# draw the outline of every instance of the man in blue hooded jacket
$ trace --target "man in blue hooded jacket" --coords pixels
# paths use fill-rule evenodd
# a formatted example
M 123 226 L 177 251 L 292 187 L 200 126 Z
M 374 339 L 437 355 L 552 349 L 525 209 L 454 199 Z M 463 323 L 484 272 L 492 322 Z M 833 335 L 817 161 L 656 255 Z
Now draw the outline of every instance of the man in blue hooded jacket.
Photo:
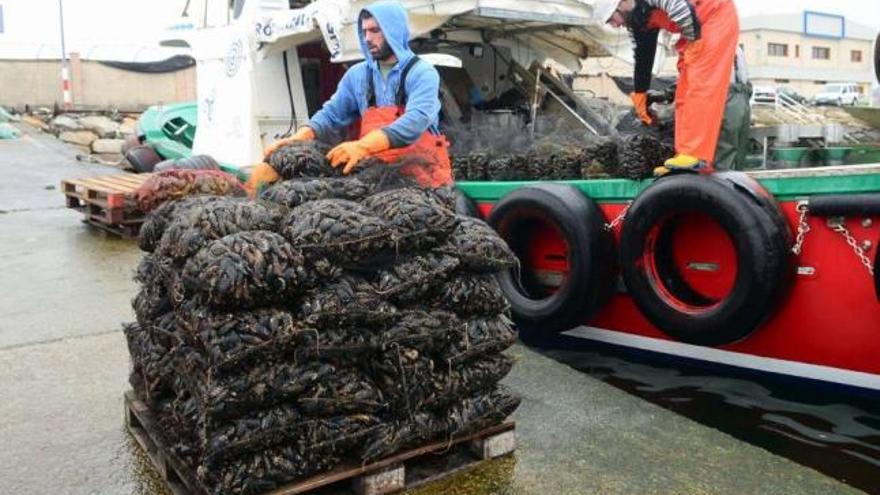
M 421 167 L 412 173 L 421 184 L 435 187 L 451 183 L 452 179 L 447 140 L 439 133 L 438 122 L 440 108 L 439 93 L 439 74 L 433 66 L 421 60 L 410 50 L 407 11 L 398 1 L 379 1 L 364 8 L 359 15 L 358 31 L 365 60 L 353 66 L 345 73 L 335 93 L 304 127 L 300 128 L 292 137 L 277 142 L 265 151 L 267 156 L 282 146 L 293 142 L 318 139 L 329 140 L 335 132 L 353 125 L 359 128 L 359 139 L 342 143 L 329 152 L 328 157 L 334 166 L 343 166 L 347 175 L 366 157 L 376 157 L 391 164 L 406 156 L 418 155 L 423 158 Z

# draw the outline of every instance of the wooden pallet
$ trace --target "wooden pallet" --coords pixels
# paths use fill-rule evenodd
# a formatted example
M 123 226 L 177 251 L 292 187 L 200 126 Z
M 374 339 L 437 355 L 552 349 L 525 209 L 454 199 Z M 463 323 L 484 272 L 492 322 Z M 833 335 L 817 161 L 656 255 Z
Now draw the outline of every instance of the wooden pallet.
M 266 495 L 289 495 L 313 493 L 318 490 L 337 488 L 346 483 L 350 484 L 344 493 L 352 492 L 358 495 L 383 495 L 422 485 L 470 469 L 483 462 L 512 453 L 516 448 L 515 425 L 512 421 L 476 433 L 447 441 L 439 442 L 403 452 L 370 464 L 362 465 L 345 465 L 331 471 L 274 490 Z M 174 495 L 205 495 L 207 491 L 194 474 L 178 457 L 171 452 L 158 433 L 156 421 L 149 407 L 131 391 L 125 394 L 125 419 L 127 429 L 142 448 L 163 480 Z M 451 456 L 454 450 L 462 457 L 454 463 L 443 463 L 442 468 L 432 468 L 440 455 Z M 466 450 L 468 455 L 461 454 Z
M 82 212 L 85 217 L 84 221 L 105 231 L 128 238 L 136 237 L 144 220 L 144 215 L 134 200 L 134 192 L 153 174 L 135 174 L 122 172 L 113 175 L 62 181 L 61 186 L 66 198 L 67 207 Z

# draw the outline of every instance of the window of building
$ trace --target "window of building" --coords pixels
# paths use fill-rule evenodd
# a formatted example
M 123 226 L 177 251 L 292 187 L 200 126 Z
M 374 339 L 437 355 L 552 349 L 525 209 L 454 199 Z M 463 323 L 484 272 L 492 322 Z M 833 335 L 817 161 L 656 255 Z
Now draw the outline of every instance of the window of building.
M 795 58 L 799 58 L 800 56 L 800 47 L 799 45 L 795 45 Z
M 790 80 L 788 79 L 775 79 L 774 81 L 779 84 L 786 84 L 790 83 Z
M 827 47 L 812 47 L 812 58 L 820 60 L 830 60 L 831 49 Z
M 772 43 L 768 43 L 768 55 L 778 57 L 788 57 L 788 45 L 786 44 Z
M 4 33 L 4 24 L 3 11 L 3 7 L 4 6 L 0 5 L 0 34 Z
M 851 53 L 851 61 L 855 63 L 861 63 L 862 61 L 862 51 L 860 50 L 852 50 Z
M 814 81 L 814 84 L 819 85 L 823 85 L 827 84 L 827 81 Z

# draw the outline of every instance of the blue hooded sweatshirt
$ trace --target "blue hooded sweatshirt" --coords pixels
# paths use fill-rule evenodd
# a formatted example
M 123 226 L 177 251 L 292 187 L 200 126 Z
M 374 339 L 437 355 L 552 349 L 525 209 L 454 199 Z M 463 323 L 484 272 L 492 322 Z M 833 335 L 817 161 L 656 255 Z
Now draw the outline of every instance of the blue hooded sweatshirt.
M 368 77 L 373 77 L 377 107 L 394 106 L 403 69 L 415 55 L 409 48 L 409 32 L 407 12 L 400 2 L 383 0 L 363 8 L 375 18 L 387 42 L 399 61 L 388 74 L 387 82 L 383 77 L 377 62 L 371 55 L 365 42 L 361 22 L 358 23 L 358 33 L 365 60 L 351 67 L 344 75 L 335 93 L 311 119 L 309 125 L 321 140 L 329 140 L 342 129 L 352 124 L 364 114 L 368 107 Z M 440 108 L 439 93 L 439 72 L 427 62 L 419 61 L 410 70 L 405 85 L 407 98 L 405 113 L 394 122 L 383 129 L 393 148 L 405 147 L 417 141 L 426 130 L 439 134 L 438 121 Z

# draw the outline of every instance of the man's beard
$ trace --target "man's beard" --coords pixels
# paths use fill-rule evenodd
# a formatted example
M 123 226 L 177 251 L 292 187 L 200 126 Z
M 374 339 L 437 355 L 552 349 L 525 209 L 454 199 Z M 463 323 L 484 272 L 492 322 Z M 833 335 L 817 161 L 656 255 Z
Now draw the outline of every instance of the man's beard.
M 379 52 L 372 57 L 378 61 L 386 61 L 394 55 L 394 53 L 390 46 L 387 42 L 383 42 L 379 48 Z

